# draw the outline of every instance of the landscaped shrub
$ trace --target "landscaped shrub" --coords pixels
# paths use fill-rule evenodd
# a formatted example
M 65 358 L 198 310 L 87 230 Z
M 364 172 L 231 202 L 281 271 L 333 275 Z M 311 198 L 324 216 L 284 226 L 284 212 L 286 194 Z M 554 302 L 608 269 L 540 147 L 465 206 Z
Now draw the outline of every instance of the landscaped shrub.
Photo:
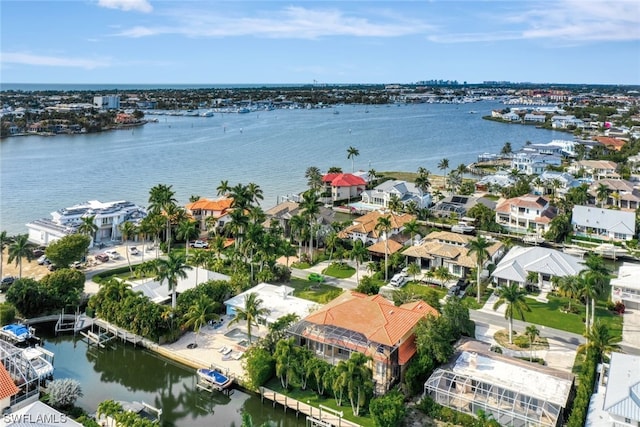
M 519 347 L 522 348 L 529 348 L 530 344 L 529 338 L 525 335 L 517 335 L 513 340 L 514 344 Z
M 621 302 L 620 301 L 616 303 L 613 310 L 615 313 L 619 315 L 624 314 L 625 310 L 625 305 Z
M 582 367 L 582 371 L 579 376 L 579 383 L 576 395 L 570 415 L 567 422 L 567 427 L 580 427 L 584 426 L 592 392 L 593 390 L 596 373 L 597 362 L 596 361 L 597 355 L 592 352 L 587 352 L 586 359 Z

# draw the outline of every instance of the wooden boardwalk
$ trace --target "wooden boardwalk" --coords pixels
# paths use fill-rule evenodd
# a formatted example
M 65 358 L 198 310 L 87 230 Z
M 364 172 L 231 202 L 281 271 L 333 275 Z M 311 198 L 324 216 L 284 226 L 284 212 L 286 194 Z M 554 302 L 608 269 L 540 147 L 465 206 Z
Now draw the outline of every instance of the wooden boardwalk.
M 296 415 L 301 413 L 307 415 L 307 416 L 332 426 L 345 427 L 361 427 L 360 425 L 347 420 L 343 418 L 335 411 L 329 408 L 317 408 L 310 405 L 261 386 L 259 390 L 262 400 L 267 399 L 273 402 L 273 407 L 277 403 L 281 405 L 285 410 L 290 409 L 296 411 Z

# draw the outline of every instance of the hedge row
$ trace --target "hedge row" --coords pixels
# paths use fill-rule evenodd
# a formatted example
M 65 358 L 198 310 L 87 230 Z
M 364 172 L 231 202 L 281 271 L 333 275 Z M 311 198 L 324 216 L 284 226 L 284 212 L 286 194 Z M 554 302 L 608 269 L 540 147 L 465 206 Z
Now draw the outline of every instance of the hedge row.
M 568 427 L 583 427 L 585 424 L 596 375 L 597 361 L 597 355 L 593 352 L 588 352 L 579 377 L 579 383 L 571 412 L 566 425 Z

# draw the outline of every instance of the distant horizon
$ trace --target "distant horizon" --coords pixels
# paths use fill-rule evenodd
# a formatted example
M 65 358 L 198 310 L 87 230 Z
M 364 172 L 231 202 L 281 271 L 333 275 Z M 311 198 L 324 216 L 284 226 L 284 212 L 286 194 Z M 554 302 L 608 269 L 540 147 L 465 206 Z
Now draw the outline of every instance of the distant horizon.
M 217 81 L 220 86 L 255 85 L 237 82 L 276 82 L 267 84 L 321 85 L 331 81 L 333 85 L 376 84 L 422 81 L 424 76 L 441 76 L 460 82 L 509 81 L 564 85 L 640 85 L 640 3 L 636 0 L 555 0 L 532 0 L 519 2 L 459 0 L 455 1 L 433 0 L 428 2 L 376 0 L 292 1 L 269 0 L 232 2 L 215 0 L 147 0 L 25 1 L 7 0 L 2 2 L 0 69 L 4 81 L 41 83 L 43 76 L 60 84 L 98 84 L 109 80 L 141 82 L 155 81 L 151 85 L 203 85 L 195 82 Z

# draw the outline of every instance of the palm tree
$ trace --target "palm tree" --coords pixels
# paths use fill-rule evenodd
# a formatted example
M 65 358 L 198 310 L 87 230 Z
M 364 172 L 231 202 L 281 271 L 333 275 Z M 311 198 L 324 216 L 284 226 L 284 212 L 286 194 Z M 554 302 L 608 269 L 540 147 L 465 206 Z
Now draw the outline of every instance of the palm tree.
M 178 279 L 183 279 L 187 278 L 187 271 L 192 269 L 192 267 L 188 266 L 185 261 L 185 256 L 174 252 L 170 252 L 167 258 L 161 258 L 157 260 L 157 275 L 155 279 L 161 283 L 166 280 L 172 296 L 172 309 L 176 309 L 176 288 L 178 283 Z
M 341 388 L 346 389 L 352 408 L 354 416 L 358 416 L 360 408 L 366 403 L 367 396 L 373 388 L 373 374 L 368 364 L 372 359 L 370 357 L 358 352 L 353 352 L 348 360 L 339 362 L 335 369 L 336 371 L 336 385 Z
M 177 239 L 185 239 L 185 253 L 188 257 L 188 255 L 190 240 L 195 238 L 199 236 L 199 232 L 197 228 L 197 224 L 196 221 L 189 219 L 185 219 L 178 224 L 177 233 Z
M 77 230 L 81 234 L 86 235 L 90 237 L 92 242 L 94 241 L 94 234 L 98 231 L 99 227 L 95 223 L 95 214 L 90 216 L 84 216 L 80 218 L 81 222 Z
M 27 234 L 22 234 L 15 237 L 13 241 L 8 248 L 8 263 L 12 263 L 15 259 L 16 266 L 19 266 L 19 278 L 22 278 L 22 261 L 25 257 L 29 263 L 34 257 L 33 254 L 33 250 L 35 245 L 29 242 Z
M 609 193 L 608 187 L 600 182 L 596 190 L 596 197 L 598 201 L 599 199 L 601 206 L 601 208 L 603 208 L 608 199 Z
M 247 332 L 249 343 L 251 345 L 252 336 L 251 331 L 253 326 L 257 327 L 259 318 L 269 314 L 270 310 L 263 306 L 263 300 L 259 298 L 257 293 L 253 292 L 245 295 L 243 308 L 237 307 L 235 308 L 236 316 L 229 322 L 228 327 L 243 320 L 247 322 Z
M 129 221 L 125 221 L 119 225 L 119 229 L 122 235 L 123 242 L 125 243 L 126 251 L 126 256 L 130 272 L 133 273 L 133 272 L 130 260 L 128 240 L 135 235 L 137 231 L 137 227 L 133 223 Z
M 420 226 L 417 222 L 416 219 L 413 219 L 404 224 L 403 230 L 408 233 L 410 234 L 411 245 L 414 245 L 414 237 L 418 232 L 420 230 Z
M 446 182 L 446 178 L 447 174 L 446 171 L 448 170 L 449 166 L 449 160 L 446 158 L 444 158 L 438 163 L 437 168 L 445 172 L 444 173 L 443 175 L 445 182 L 445 188 L 447 187 Z
M 575 297 L 579 296 L 580 290 L 579 286 L 580 286 L 579 280 L 577 276 L 566 276 L 559 279 L 558 284 L 558 288 L 561 294 L 569 299 L 568 307 L 568 311 L 571 312 L 571 303 Z
M 408 265 L 407 269 L 407 273 L 413 276 L 413 281 L 416 282 L 416 276 L 421 273 L 421 268 L 419 264 L 417 262 L 413 262 Z
M 389 233 L 392 229 L 391 217 L 387 215 L 388 216 L 382 216 L 378 217 L 377 222 L 375 226 L 375 230 L 379 232 L 383 233 L 383 237 L 385 242 L 385 283 L 388 279 L 388 258 L 389 252 L 388 243 Z
M 166 224 L 166 233 L 167 251 L 170 251 L 171 227 L 171 219 L 169 213 L 169 209 L 177 207 L 177 201 L 175 198 L 175 193 L 172 189 L 171 185 L 158 184 L 150 189 L 148 211 L 154 214 L 159 215 L 164 213 Z
M 540 335 L 540 332 L 536 325 L 532 324 L 528 326 L 527 326 L 525 330 L 525 335 L 529 338 L 530 348 L 530 361 L 532 361 L 533 357 L 533 344 Z
M 429 178 L 430 172 L 423 168 L 419 168 L 418 175 L 415 180 L 415 184 L 418 189 L 425 195 L 431 186 L 431 183 Z
M 310 257 L 313 261 L 313 240 L 316 221 L 316 216 L 319 214 L 320 210 L 318 202 L 318 195 L 314 192 L 310 191 L 306 191 L 303 195 L 303 199 L 301 203 L 300 202 L 301 213 L 305 219 L 307 219 L 309 225 L 310 235 L 310 244 L 309 249 L 310 253 Z
M 201 295 L 189 308 L 185 316 L 185 321 L 184 326 L 189 327 L 193 327 L 195 334 L 194 344 L 193 347 L 197 347 L 197 340 L 201 327 L 211 321 L 215 321 L 219 320 L 219 315 L 215 313 L 213 300 L 205 295 Z
M 231 189 L 228 180 L 221 180 L 220 185 L 216 188 L 218 197 L 219 196 L 224 196 L 228 194 Z
M 445 284 L 454 277 L 453 275 L 446 266 L 442 265 L 437 268 L 436 269 L 434 273 L 434 277 L 438 279 L 440 282 L 442 287 L 445 287 Z
M 475 239 L 472 239 L 469 243 L 469 247 L 468 256 L 475 254 L 476 260 L 476 265 L 477 275 L 476 279 L 477 293 L 477 303 L 479 304 L 481 300 L 481 273 L 484 263 L 490 256 L 488 249 L 491 245 L 491 242 L 487 241 L 483 236 L 479 236 Z
M 210 258 L 210 254 L 208 251 L 204 251 L 200 250 L 193 253 L 189 259 L 191 263 L 195 266 L 196 270 L 196 274 L 195 278 L 196 286 L 199 284 L 198 279 L 198 274 L 199 268 L 203 266 Z
M 260 187 L 260 186 L 254 183 L 250 182 L 247 186 L 247 191 L 250 201 L 256 204 L 259 204 L 259 201 L 264 200 L 263 191 Z
M 314 166 L 311 166 L 306 169 L 305 174 L 305 178 L 307 178 L 307 184 L 312 191 L 316 192 L 322 185 L 322 174 L 320 171 L 320 169 Z
M 123 413 L 123 408 L 121 404 L 115 401 L 110 399 L 102 402 L 98 405 L 96 415 L 99 420 L 102 414 L 110 419 L 109 423 L 112 427 L 115 423 L 115 419 L 117 415 Z
M 3 258 L 4 254 L 4 250 L 13 240 L 13 238 L 8 236 L 6 231 L 3 230 L 0 234 L 0 277 L 3 277 L 2 271 L 4 263 Z
M 352 146 L 350 146 L 347 150 L 347 157 L 348 161 L 350 159 L 352 163 L 352 174 L 354 171 L 354 161 L 355 157 L 359 156 L 359 154 L 360 154 L 358 149 Z
M 501 306 L 506 303 L 507 305 L 505 313 L 505 317 L 509 322 L 509 343 L 512 344 L 513 324 L 513 320 L 514 314 L 518 314 L 521 320 L 525 320 L 524 315 L 525 311 L 530 312 L 531 310 L 525 299 L 526 291 L 520 287 L 518 283 L 512 283 L 506 286 L 502 286 L 500 290 L 500 294 L 499 298 L 494 305 L 492 309 L 496 310 Z
M 617 351 L 621 348 L 617 343 L 620 339 L 611 335 L 609 328 L 607 325 L 599 320 L 597 320 L 590 329 L 586 332 L 585 336 L 587 339 L 585 343 L 578 346 L 578 353 L 583 353 L 589 351 L 594 351 L 597 357 L 598 362 L 604 362 L 607 358 L 607 354 L 609 354 L 613 351 Z
M 353 244 L 352 250 L 350 252 L 350 258 L 356 261 L 356 273 L 357 285 L 359 285 L 359 267 L 362 262 L 368 257 L 368 251 L 361 240 L 356 240 Z
M 402 202 L 397 194 L 392 194 L 388 202 L 387 206 L 389 210 L 393 213 L 400 213 L 402 210 L 403 206 Z

